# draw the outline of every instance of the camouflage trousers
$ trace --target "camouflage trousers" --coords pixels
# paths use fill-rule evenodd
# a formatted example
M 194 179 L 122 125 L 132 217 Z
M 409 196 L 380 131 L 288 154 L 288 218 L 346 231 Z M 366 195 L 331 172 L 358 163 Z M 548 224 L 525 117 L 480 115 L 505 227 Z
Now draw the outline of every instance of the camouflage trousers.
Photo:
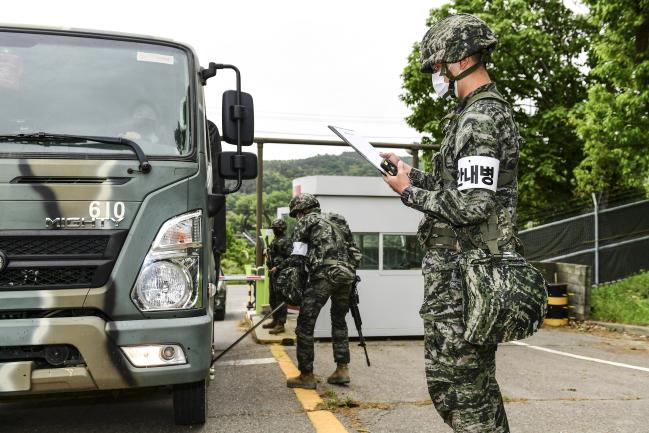
M 424 260 L 425 297 L 420 313 L 424 321 L 425 343 L 425 365 L 428 389 L 433 403 L 446 424 L 452 427 L 455 432 L 478 432 L 501 433 L 510 432 L 501 394 L 495 376 L 496 369 L 495 356 L 497 345 L 479 346 L 467 342 L 463 337 L 465 329 L 462 314 L 462 300 L 461 281 L 459 273 L 452 263 L 448 266 L 434 260 L 428 267 Z
M 269 302 L 272 311 L 281 304 L 284 300 L 280 290 L 277 283 L 277 276 L 271 275 L 269 279 L 270 280 L 269 295 Z M 287 319 L 287 306 L 285 305 L 277 311 L 273 316 L 273 321 L 278 323 L 285 324 Z
M 325 278 L 312 278 L 304 293 L 296 325 L 298 370 L 303 373 L 312 373 L 314 356 L 314 330 L 316 321 L 320 311 L 330 297 L 331 299 L 331 314 L 333 357 L 336 363 L 350 363 L 347 322 L 345 318 L 349 310 L 349 300 L 351 285 L 335 285 Z

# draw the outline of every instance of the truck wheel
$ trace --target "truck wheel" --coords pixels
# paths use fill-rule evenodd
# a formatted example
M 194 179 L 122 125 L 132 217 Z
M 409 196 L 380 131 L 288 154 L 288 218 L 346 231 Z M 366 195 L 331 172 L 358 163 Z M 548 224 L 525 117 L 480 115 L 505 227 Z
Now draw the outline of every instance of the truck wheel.
M 173 388 L 173 399 L 175 423 L 178 425 L 189 425 L 204 424 L 207 416 L 207 384 L 206 379 L 198 382 L 174 385 Z

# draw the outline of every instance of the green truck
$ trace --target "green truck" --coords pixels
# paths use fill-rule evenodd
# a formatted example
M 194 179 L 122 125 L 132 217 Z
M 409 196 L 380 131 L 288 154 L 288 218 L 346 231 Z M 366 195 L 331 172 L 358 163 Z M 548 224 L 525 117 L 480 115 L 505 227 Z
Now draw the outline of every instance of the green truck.
M 208 68 L 201 68 L 193 48 L 174 41 L 135 35 L 64 29 L 16 27 L 0 25 L 0 400 L 20 395 L 167 386 L 172 386 L 176 424 L 205 423 L 213 346 L 213 298 L 219 273 L 219 257 L 225 248 L 225 196 L 239 189 L 242 180 L 256 177 L 256 156 L 241 149 L 253 143 L 254 123 L 252 96 L 241 91 L 240 71 L 232 65 L 210 63 Z M 221 76 L 236 76 L 236 89 L 223 92 L 222 131 L 206 118 L 204 86 L 222 69 Z M 220 137 L 236 146 L 236 151 L 222 152 Z

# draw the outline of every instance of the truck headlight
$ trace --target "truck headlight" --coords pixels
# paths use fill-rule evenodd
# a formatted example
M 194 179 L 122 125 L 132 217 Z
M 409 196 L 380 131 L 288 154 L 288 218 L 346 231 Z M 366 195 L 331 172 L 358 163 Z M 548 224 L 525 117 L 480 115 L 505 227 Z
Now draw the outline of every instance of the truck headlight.
M 151 311 L 189 309 L 195 307 L 199 298 L 200 278 L 200 260 L 202 247 L 201 236 L 201 223 L 202 211 L 198 210 L 172 218 L 163 224 L 156 237 L 144 261 L 131 295 L 138 308 L 143 311 Z

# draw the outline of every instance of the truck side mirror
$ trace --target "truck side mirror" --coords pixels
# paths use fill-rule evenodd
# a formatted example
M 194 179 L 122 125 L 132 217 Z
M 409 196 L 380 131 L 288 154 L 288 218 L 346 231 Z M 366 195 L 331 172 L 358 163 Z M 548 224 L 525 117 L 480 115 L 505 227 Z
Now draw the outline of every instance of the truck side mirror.
M 240 154 L 236 152 L 223 152 L 219 155 L 218 162 L 219 176 L 224 179 L 235 180 L 239 180 L 239 169 L 240 171 L 242 180 L 249 179 L 255 179 L 257 176 L 257 158 L 256 154 L 244 152 Z
M 222 118 L 223 138 L 227 143 L 237 145 L 237 120 L 240 119 L 240 129 L 241 145 L 248 146 L 253 144 L 254 136 L 254 108 L 252 95 L 241 91 L 241 100 L 237 104 L 237 91 L 233 90 L 228 90 L 223 93 L 222 104 Z

